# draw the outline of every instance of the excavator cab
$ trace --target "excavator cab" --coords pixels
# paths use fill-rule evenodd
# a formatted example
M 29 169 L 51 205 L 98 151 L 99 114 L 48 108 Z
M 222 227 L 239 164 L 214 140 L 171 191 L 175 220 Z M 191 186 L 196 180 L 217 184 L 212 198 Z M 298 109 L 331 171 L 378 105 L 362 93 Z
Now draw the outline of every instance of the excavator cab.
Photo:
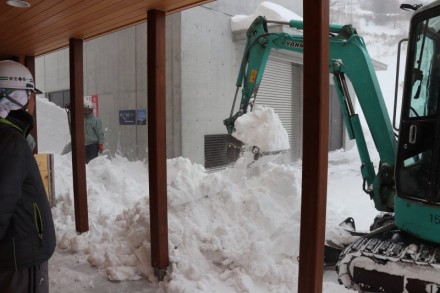
M 394 175 L 395 179 L 394 214 L 395 227 L 361 237 L 342 252 L 336 267 L 340 282 L 347 287 L 364 292 L 387 292 L 391 293 L 410 292 L 439 292 L 440 288 L 440 142 L 440 119 L 439 110 L 440 88 L 440 0 L 417 10 L 411 18 L 409 34 L 399 133 Z
M 403 94 L 401 117 L 395 175 L 397 192 L 395 200 L 395 215 L 397 227 L 421 238 L 435 242 L 440 244 L 440 121 L 439 110 L 440 88 L 440 6 L 438 2 L 418 10 L 411 19 Z

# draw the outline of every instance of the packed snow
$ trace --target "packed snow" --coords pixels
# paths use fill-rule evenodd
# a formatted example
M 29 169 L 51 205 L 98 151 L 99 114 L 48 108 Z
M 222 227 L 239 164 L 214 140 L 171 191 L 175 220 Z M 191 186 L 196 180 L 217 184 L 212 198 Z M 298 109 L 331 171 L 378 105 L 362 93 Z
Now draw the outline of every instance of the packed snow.
M 121 156 L 100 156 L 86 165 L 88 202 L 90 231 L 79 236 L 75 231 L 71 154 L 60 155 L 61 151 L 70 140 L 65 111 L 41 98 L 37 99 L 40 152 L 54 152 L 55 174 L 55 205 L 52 210 L 56 226 L 57 250 L 49 263 L 51 292 L 249 292 L 297 292 L 298 279 L 299 234 L 301 211 L 301 162 L 291 165 L 279 165 L 272 163 L 260 168 L 249 168 L 239 163 L 235 167 L 215 172 L 206 172 L 203 166 L 193 163 L 187 158 L 181 157 L 167 160 L 169 246 L 170 264 L 164 281 L 158 282 L 151 269 L 149 218 L 148 163 L 143 161 L 132 162 Z M 329 154 L 327 222 L 326 238 L 345 240 L 346 235 L 336 226 L 347 217 L 355 217 L 357 230 L 367 230 L 376 214 L 373 203 L 362 190 L 362 181 L 357 149 L 339 150 Z M 344 288 L 338 284 L 335 271 L 326 271 L 324 275 L 323 293 L 353 292 Z M 390 80 L 394 81 L 394 67 L 390 66 L 388 72 L 382 72 L 379 79 L 384 90 L 384 96 L 392 98 L 394 89 Z M 271 15 L 274 11 L 284 16 L 287 11 L 265 1 L 265 6 L 248 18 L 252 19 L 257 15 Z M 243 25 L 243 15 L 230 23 Z M 367 132 L 368 145 L 374 150 L 374 145 Z M 371 153 L 373 162 L 378 162 L 377 154 Z
M 261 152 L 270 152 L 290 149 L 289 139 L 288 134 L 279 117 L 272 108 L 264 106 L 255 105 L 254 109 L 239 117 L 237 119 L 234 124 L 235 128 L 235 131 L 232 135 L 239 140 L 251 146 L 258 146 Z

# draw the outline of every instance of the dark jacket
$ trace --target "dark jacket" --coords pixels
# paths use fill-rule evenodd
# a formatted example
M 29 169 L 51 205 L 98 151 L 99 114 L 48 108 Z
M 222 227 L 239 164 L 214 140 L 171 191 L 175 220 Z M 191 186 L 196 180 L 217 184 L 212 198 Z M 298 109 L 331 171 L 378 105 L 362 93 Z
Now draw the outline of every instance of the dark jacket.
M 25 138 L 26 133 L 23 133 L 25 126 L 10 122 L 9 115 L 6 119 L 0 119 L 0 270 L 13 270 L 25 268 L 40 264 L 48 260 L 52 255 L 56 246 L 55 230 L 50 207 L 36 161 Z

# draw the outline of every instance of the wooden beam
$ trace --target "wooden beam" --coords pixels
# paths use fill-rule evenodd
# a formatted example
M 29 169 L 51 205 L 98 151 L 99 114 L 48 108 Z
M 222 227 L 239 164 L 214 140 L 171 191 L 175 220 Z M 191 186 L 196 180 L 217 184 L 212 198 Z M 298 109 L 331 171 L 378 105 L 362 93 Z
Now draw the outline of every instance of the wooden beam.
M 80 39 L 72 39 L 69 39 L 70 80 L 70 91 L 71 95 L 70 99 L 71 123 L 71 135 L 73 179 L 74 195 L 75 220 L 76 226 L 76 231 L 80 233 L 89 231 L 88 215 L 86 179 L 85 156 L 84 131 L 84 108 L 83 85 L 83 41 Z
M 32 113 L 30 113 L 33 117 L 33 127 L 30 134 L 31 134 L 34 139 L 36 143 L 35 148 L 34 146 L 33 152 L 34 154 L 38 154 L 38 141 L 37 124 L 37 120 L 36 118 L 37 112 L 36 95 L 31 95 L 30 98 L 29 105 L 32 105 L 31 110 Z M 34 78 L 34 84 L 36 83 L 35 76 L 35 57 L 31 56 L 25 56 L 24 61 L 24 65 L 29 69 L 31 73 Z
M 302 182 L 302 195 L 300 241 L 299 271 L 298 292 L 317 293 L 322 293 L 325 231 L 327 186 L 328 152 L 329 78 L 329 7 L 328 0 L 303 1 L 304 13 L 304 100 L 303 133 L 303 159 Z
M 159 280 L 163 280 L 169 263 L 168 238 L 167 201 L 166 146 L 166 70 L 165 47 L 165 12 L 157 10 L 149 10 L 147 14 L 147 67 L 148 77 L 147 84 L 148 106 L 148 149 L 150 212 L 151 254 L 152 265 Z
M 131 26 L 146 21 L 146 11 L 155 9 L 168 13 L 173 13 L 210 2 L 213 0 L 107 0 L 89 0 L 85 1 L 77 0 L 62 1 L 46 0 L 32 0 L 32 6 L 24 10 L 0 5 L 0 34 L 2 39 L 9 40 L 0 46 L 0 57 L 4 58 L 13 55 L 20 55 L 39 56 L 68 46 L 68 40 L 72 37 L 85 40 L 93 38 Z

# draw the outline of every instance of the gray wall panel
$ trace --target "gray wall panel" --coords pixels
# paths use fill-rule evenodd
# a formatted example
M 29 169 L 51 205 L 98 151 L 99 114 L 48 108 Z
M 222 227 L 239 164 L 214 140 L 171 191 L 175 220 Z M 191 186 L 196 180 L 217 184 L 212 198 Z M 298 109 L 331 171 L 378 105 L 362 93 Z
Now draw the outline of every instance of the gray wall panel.
M 103 122 L 106 136 L 106 147 L 112 154 L 119 153 L 130 159 L 145 159 L 147 155 L 147 125 L 119 125 L 119 110 L 147 109 L 146 36 L 146 24 L 144 23 L 94 39 L 84 42 L 84 95 L 99 95 L 99 115 Z M 36 75 L 37 85 L 47 93 L 69 89 L 69 57 L 68 48 L 60 51 L 36 58 Z M 176 62 L 167 62 L 167 80 L 175 80 L 174 84 L 167 83 L 167 144 L 167 152 L 169 158 L 180 154 L 180 93 L 172 88 L 180 88 L 180 62 L 178 58 Z M 174 39 L 180 39 L 180 13 L 167 17 L 167 60 L 174 60 L 170 54 L 180 55 L 180 43 Z M 171 49 L 174 44 L 178 47 Z
M 233 41 L 230 25 L 230 17 L 222 12 L 199 7 L 182 12 L 182 73 L 182 120 L 182 155 L 189 158 L 195 162 L 203 164 L 204 158 L 204 134 L 221 134 L 226 133 L 226 129 L 222 122 L 229 114 L 235 89 L 236 77 L 238 70 L 238 65 L 241 60 L 242 49 L 237 50 L 236 45 Z

